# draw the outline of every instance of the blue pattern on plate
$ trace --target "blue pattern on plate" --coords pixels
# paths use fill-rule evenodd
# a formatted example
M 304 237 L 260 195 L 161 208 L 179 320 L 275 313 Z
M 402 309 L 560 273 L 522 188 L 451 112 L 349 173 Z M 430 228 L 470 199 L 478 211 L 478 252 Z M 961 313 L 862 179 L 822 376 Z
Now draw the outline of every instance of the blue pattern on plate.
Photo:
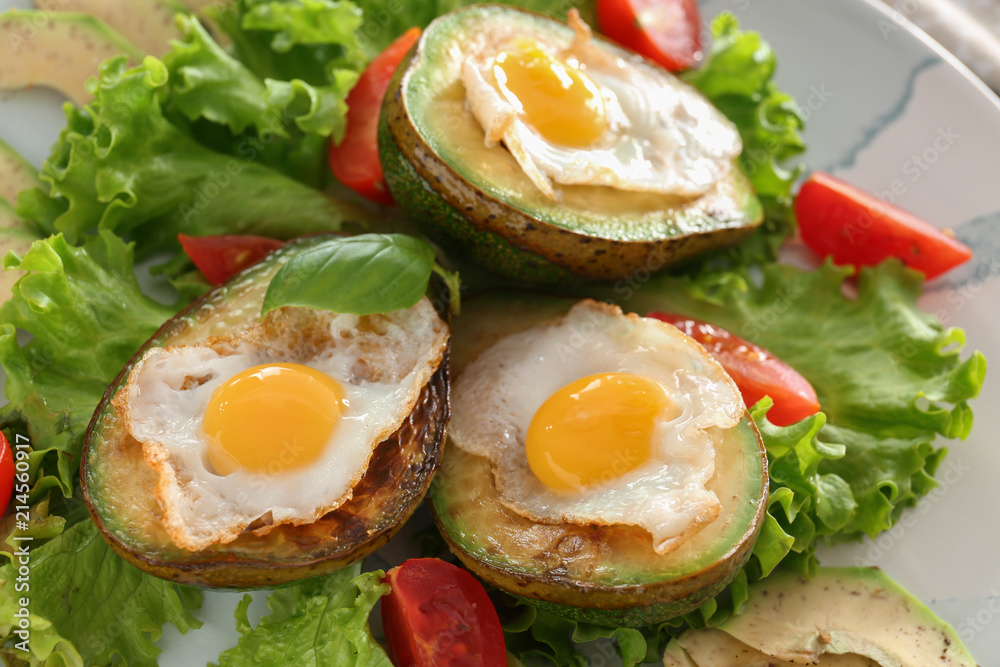
M 954 229 L 956 238 L 971 248 L 975 254 L 973 260 L 949 273 L 934 285 L 934 289 L 946 289 L 954 291 L 966 290 L 972 288 L 977 290 L 984 283 L 1000 275 L 1000 209 L 963 223 Z
M 879 135 L 899 119 L 904 116 L 910 103 L 914 96 L 917 81 L 927 70 L 945 64 L 939 56 L 931 56 L 923 61 L 912 70 L 907 78 L 902 94 L 889 110 L 882 114 L 875 117 L 869 126 L 864 129 L 860 137 L 850 148 L 846 150 L 841 158 L 822 167 L 822 171 L 832 172 L 849 169 L 855 166 L 859 154 L 868 148 Z

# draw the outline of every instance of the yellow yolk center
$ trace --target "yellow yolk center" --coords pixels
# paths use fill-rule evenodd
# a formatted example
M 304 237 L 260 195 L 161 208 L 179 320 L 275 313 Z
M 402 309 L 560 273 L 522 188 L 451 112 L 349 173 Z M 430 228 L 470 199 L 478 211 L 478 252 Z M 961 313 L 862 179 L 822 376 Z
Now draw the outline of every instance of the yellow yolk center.
M 602 373 L 581 378 L 557 391 L 544 402 L 532 419 L 526 437 L 526 455 L 531 470 L 549 488 L 559 491 L 576 491 L 615 478 L 643 465 L 652 458 L 656 424 L 673 405 L 664 387 L 658 381 L 642 376 L 624 373 Z
M 257 365 L 236 374 L 215 391 L 206 409 L 203 430 L 208 440 L 208 462 L 214 472 L 221 475 L 227 475 L 241 469 L 272 474 L 305 466 L 320 457 L 341 415 L 343 392 L 339 384 L 327 375 L 304 365 L 289 363 Z
M 605 133 L 609 125 L 602 95 L 596 84 L 581 70 L 557 59 L 541 50 L 535 42 L 524 39 L 518 41 L 514 48 L 497 54 L 493 71 L 502 94 L 520 113 L 525 122 L 534 127 L 540 135 L 551 142 L 573 147 L 584 147 L 592 144 Z

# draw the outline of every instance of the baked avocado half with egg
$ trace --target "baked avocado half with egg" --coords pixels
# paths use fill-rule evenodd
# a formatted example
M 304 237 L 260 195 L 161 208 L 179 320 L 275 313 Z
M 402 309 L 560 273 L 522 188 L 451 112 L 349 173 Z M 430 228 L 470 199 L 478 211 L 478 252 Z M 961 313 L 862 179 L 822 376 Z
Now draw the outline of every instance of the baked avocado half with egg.
M 83 496 L 102 535 L 120 556 L 149 573 L 185 584 L 240 588 L 273 586 L 337 570 L 380 548 L 409 517 L 423 498 L 440 460 L 449 407 L 448 329 L 426 297 L 410 308 L 381 315 L 349 315 L 305 308 L 282 307 L 261 316 L 261 306 L 271 278 L 286 261 L 330 237 L 314 236 L 293 241 L 210 292 L 168 322 L 142 347 L 109 387 L 90 424 L 82 453 L 81 474 Z
M 763 220 L 762 206 L 735 160 L 741 148 L 736 128 L 695 89 L 647 60 L 596 36 L 572 13 L 573 27 L 527 11 L 504 6 L 478 5 L 453 11 L 432 22 L 399 67 L 387 93 L 380 118 L 379 151 L 391 193 L 429 235 L 489 269 L 520 280 L 547 283 L 585 279 L 616 280 L 642 270 L 653 271 L 706 250 L 740 242 Z
M 649 625 L 691 611 L 724 589 L 746 562 L 765 516 L 768 481 L 766 457 L 761 439 L 731 382 L 698 345 L 674 329 L 618 310 L 612 305 L 516 292 L 496 292 L 471 299 L 453 324 L 453 416 L 444 456 L 429 495 L 438 528 L 462 563 L 485 581 L 556 614 L 609 627 Z M 625 373 L 624 381 L 640 380 L 625 393 L 577 384 L 608 370 Z M 644 436 L 628 440 L 621 435 L 643 429 L 641 412 L 654 421 L 654 451 L 642 453 Z M 662 410 L 643 395 L 647 378 L 668 388 Z M 542 464 L 532 452 L 532 431 L 540 427 L 564 443 L 540 437 Z M 598 466 L 586 489 L 574 489 L 572 476 L 585 474 L 590 465 Z M 589 419 L 588 412 L 611 416 L 614 435 L 602 431 L 608 424 Z M 597 400 L 573 405 L 573 393 L 592 392 Z M 558 489 L 553 476 L 569 482 L 569 488 Z M 538 418 L 550 406 L 555 417 Z M 559 423 L 559 409 L 569 419 Z

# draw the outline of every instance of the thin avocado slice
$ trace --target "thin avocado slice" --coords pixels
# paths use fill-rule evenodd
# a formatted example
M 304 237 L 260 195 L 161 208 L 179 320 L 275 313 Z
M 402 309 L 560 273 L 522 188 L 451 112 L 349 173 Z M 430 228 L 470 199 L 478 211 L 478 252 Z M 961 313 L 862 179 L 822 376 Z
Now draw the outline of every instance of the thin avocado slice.
M 16 206 L 17 196 L 20 191 L 40 185 L 37 170 L 24 158 L 0 138 L 0 200 L 5 200 L 11 207 Z
M 173 19 L 177 13 L 188 13 L 184 6 L 172 0 L 59 0 L 57 8 L 61 11 L 88 14 L 104 22 L 145 53 L 159 58 L 171 48 L 170 39 L 180 40 L 182 36 Z M 35 7 L 41 9 L 53 4 L 50 0 L 34 0 Z
M 751 595 L 744 611 L 713 630 L 689 631 L 671 642 L 665 654 L 665 665 L 763 665 L 806 664 L 848 666 L 906 667 L 916 665 L 938 665 L 950 667 L 975 667 L 976 663 L 954 630 L 917 599 L 877 568 L 820 568 L 811 580 L 792 572 L 778 572 L 751 586 Z M 736 648 L 747 661 L 716 662 L 711 658 Z
M 747 179 L 736 165 L 703 196 L 692 198 L 625 191 L 603 186 L 561 186 L 561 202 L 548 199 L 527 177 L 504 146 L 485 147 L 483 130 L 468 109 L 460 76 L 464 45 L 501 25 L 512 35 L 551 35 L 561 43 L 570 43 L 572 30 L 558 21 L 519 9 L 493 5 L 477 5 L 443 15 L 430 24 L 415 47 L 400 66 L 386 96 L 380 120 L 379 143 L 381 160 L 392 195 L 422 226 L 425 232 L 495 272 L 521 280 L 550 283 L 587 279 L 614 280 L 643 269 L 654 270 L 706 250 L 738 242 L 750 234 L 762 219 L 762 207 Z M 600 38 L 594 38 L 613 57 L 626 59 L 637 67 L 648 68 L 656 66 Z M 685 90 L 701 95 L 685 83 L 677 84 Z
M 134 65 L 142 61 L 143 52 L 102 21 L 87 14 L 40 11 L 11 10 L 0 15 L 0 32 L 7 36 L 8 48 L 15 56 L 0 59 L 0 89 L 10 90 L 36 86 L 56 88 L 80 107 L 92 98 L 85 85 L 89 78 L 97 76 L 99 64 L 106 59 L 119 54 L 126 54 Z
M 192 552 L 176 545 L 165 528 L 159 503 L 152 492 L 159 478 L 146 462 L 141 445 L 129 435 L 111 400 L 126 383 L 131 369 L 149 347 L 188 344 L 229 333 L 250 321 L 257 321 L 270 279 L 288 259 L 329 237 L 317 234 L 291 242 L 212 291 L 167 322 L 135 355 L 107 390 L 89 426 L 81 456 L 82 495 L 102 535 L 118 555 L 146 572 L 181 583 L 218 588 L 270 587 L 339 570 L 380 548 L 407 520 L 422 500 L 440 461 L 449 409 L 449 376 L 447 352 L 437 371 L 423 389 L 415 406 L 400 428 L 376 447 L 363 477 L 353 488 L 353 498 L 315 522 L 298 526 L 280 525 L 261 537 L 248 530 L 231 542 Z
M 719 629 L 706 629 L 685 633 L 681 638 L 671 641 L 664 654 L 664 667 L 795 667 L 804 663 L 793 663 L 770 656 L 754 649 Z M 868 658 L 854 654 L 841 655 L 835 654 L 826 654 L 815 661 L 810 660 L 807 664 L 823 667 L 880 667 L 877 663 Z
M 569 524 L 537 524 L 507 508 L 500 500 L 489 461 L 448 444 L 430 496 L 436 523 L 451 548 L 465 566 L 486 581 L 533 604 L 569 618 L 612 627 L 649 625 L 691 611 L 725 587 L 746 562 L 764 517 L 768 482 L 764 449 L 754 424 L 747 415 L 737 427 L 721 433 L 716 442 L 716 471 L 709 485 L 723 503 L 722 514 L 673 552 L 663 555 L 655 553 L 649 533 L 635 526 L 585 526 Z M 463 304 L 463 313 L 453 321 L 453 370 L 457 376 L 470 360 L 501 338 L 564 314 L 575 301 L 523 292 L 498 292 L 482 295 Z

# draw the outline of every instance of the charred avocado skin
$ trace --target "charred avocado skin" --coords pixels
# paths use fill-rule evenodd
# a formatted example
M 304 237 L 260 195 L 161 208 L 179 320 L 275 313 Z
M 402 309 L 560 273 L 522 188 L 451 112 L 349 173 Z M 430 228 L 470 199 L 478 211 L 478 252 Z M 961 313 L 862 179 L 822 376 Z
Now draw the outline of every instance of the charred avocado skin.
M 501 501 L 488 460 L 465 452 L 449 442 L 429 495 L 436 524 L 452 550 L 464 565 L 484 580 L 539 607 L 575 620 L 613 627 L 650 625 L 691 611 L 721 591 L 733 579 L 749 557 L 765 515 L 768 479 L 766 455 L 756 427 L 747 415 L 739 425 L 716 439 L 716 471 L 710 484 L 724 506 L 721 515 L 670 554 L 656 554 L 649 533 L 635 526 L 591 526 L 535 523 L 507 508 Z M 457 373 L 482 350 L 507 335 L 561 315 L 573 304 L 571 300 L 503 291 L 478 297 L 463 305 L 463 314 L 453 322 L 452 371 Z
M 436 373 L 423 388 L 419 400 L 399 429 L 378 445 L 350 501 L 311 524 L 299 526 L 281 525 L 262 537 L 246 532 L 230 543 L 192 552 L 175 545 L 164 527 L 158 502 L 152 492 L 157 482 L 156 474 L 144 459 L 141 444 L 130 437 L 110 400 L 126 382 L 131 368 L 149 347 L 189 343 L 226 332 L 234 325 L 259 316 L 261 300 L 271 277 L 288 258 L 327 237 L 317 236 L 294 241 L 204 296 L 165 324 L 135 355 L 108 389 L 89 426 L 82 454 L 81 477 L 83 496 L 103 537 L 122 558 L 148 573 L 181 583 L 216 588 L 271 587 L 336 571 L 379 549 L 407 521 L 426 493 L 440 461 L 446 425 L 449 417 L 449 364 L 447 351 Z
M 520 280 L 549 284 L 583 279 L 616 280 L 642 269 L 654 270 L 707 250 L 739 242 L 749 235 L 763 219 L 762 207 L 745 175 L 735 163 L 729 175 L 703 196 L 694 199 L 618 191 L 609 187 L 563 186 L 561 202 L 549 201 L 533 186 L 504 147 L 484 148 L 484 133 L 465 106 L 463 87 L 458 77 L 459 63 L 450 53 L 459 52 L 465 36 L 496 22 L 509 23 L 514 31 L 546 31 L 568 42 L 571 32 L 563 23 L 523 10 L 488 4 L 453 11 L 433 22 L 398 69 L 385 98 L 379 126 L 379 150 L 388 185 L 396 201 L 414 217 L 429 236 L 496 272 Z M 645 68 L 653 65 L 601 39 L 602 47 Z

